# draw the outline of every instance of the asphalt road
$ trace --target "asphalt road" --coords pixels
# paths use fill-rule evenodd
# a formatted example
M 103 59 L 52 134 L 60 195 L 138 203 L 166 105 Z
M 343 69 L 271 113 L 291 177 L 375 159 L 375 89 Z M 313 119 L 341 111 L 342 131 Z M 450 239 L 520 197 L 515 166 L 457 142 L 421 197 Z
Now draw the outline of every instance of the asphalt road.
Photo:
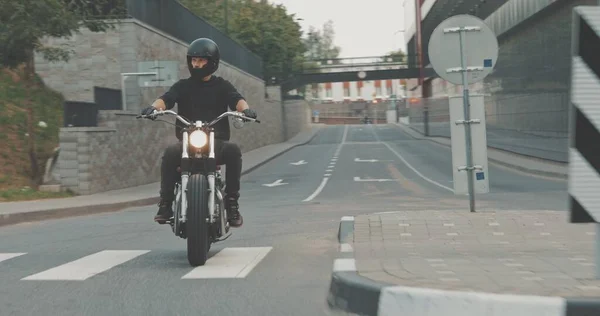
M 394 126 L 353 125 L 326 127 L 310 144 L 293 149 L 243 177 L 240 205 L 246 222 L 228 240 L 213 246 L 207 266 L 194 269 L 187 264 L 185 241 L 174 236 L 166 225 L 158 225 L 152 222 L 157 207 L 132 208 L 122 212 L 28 223 L 0 228 L 0 315 L 331 315 L 325 303 L 333 261 L 338 251 L 336 237 L 341 216 L 406 209 L 463 209 L 468 213 L 468 197 L 453 195 L 450 149 L 432 142 L 416 140 Z M 550 209 L 567 210 L 566 182 L 530 176 L 491 165 L 490 169 L 491 193 L 477 196 L 477 207 L 489 209 Z

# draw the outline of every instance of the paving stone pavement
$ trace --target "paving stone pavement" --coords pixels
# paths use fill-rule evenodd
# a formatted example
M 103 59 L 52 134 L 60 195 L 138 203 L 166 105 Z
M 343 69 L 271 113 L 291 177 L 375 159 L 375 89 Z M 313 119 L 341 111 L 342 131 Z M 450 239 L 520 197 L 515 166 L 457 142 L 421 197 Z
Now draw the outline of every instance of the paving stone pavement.
M 440 289 L 526 295 L 599 297 L 600 293 L 600 280 L 595 279 L 594 247 L 595 243 L 595 224 L 569 224 L 569 212 L 543 211 L 483 211 L 472 213 L 465 211 L 427 211 L 419 210 L 355 216 L 354 231 L 348 240 L 352 242 L 357 271 L 360 275 L 375 280 L 399 285 Z

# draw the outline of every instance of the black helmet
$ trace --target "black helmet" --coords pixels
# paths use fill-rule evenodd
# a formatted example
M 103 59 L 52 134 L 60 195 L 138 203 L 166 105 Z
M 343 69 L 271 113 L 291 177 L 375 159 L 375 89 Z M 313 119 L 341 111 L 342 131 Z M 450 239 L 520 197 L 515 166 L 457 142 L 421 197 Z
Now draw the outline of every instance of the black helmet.
M 220 59 L 220 53 L 218 45 L 213 41 L 207 38 L 200 38 L 195 40 L 189 45 L 187 53 L 187 62 L 188 68 L 192 77 L 200 79 L 212 74 L 217 70 L 219 65 Z M 206 65 L 201 68 L 193 69 L 191 62 L 192 57 L 200 57 L 205 58 L 209 61 Z

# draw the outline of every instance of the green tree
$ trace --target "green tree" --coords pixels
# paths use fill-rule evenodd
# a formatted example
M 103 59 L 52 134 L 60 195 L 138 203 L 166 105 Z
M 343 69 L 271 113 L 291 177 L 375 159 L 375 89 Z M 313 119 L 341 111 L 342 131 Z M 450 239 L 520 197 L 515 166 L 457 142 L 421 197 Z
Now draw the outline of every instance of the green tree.
M 385 55 L 385 59 L 384 61 L 388 62 L 390 61 L 389 59 L 391 58 L 391 62 L 406 62 L 406 54 L 400 49 L 396 50 L 398 51 L 392 51 Z
M 309 27 L 308 37 L 304 41 L 307 48 L 307 52 L 306 57 L 310 59 L 337 59 L 341 51 L 341 48 L 335 45 L 334 42 L 335 33 L 333 25 L 333 21 L 329 20 L 324 25 L 322 30 L 317 29 L 313 26 Z
M 39 40 L 47 36 L 54 37 L 61 37 L 70 36 L 84 26 L 94 32 L 101 32 L 113 26 L 102 19 L 123 13 L 124 7 L 124 0 L 97 0 L 93 1 L 83 0 L 0 0 L 0 52 L 0 62 L 5 66 L 13 68 L 24 63 L 27 76 L 30 77 L 35 72 L 33 61 L 34 52 L 41 52 L 48 61 L 68 61 L 72 51 L 64 47 L 44 46 Z
M 302 69 L 303 55 L 306 49 L 301 38 L 302 34 L 300 27 L 294 14 L 288 14 L 286 8 L 282 5 L 273 5 L 264 0 L 259 1 L 247 0 L 180 0 L 181 3 L 191 11 L 222 31 L 227 30 L 229 36 L 262 58 L 264 65 L 264 79 L 269 82 L 272 77 L 284 80 L 290 73 Z

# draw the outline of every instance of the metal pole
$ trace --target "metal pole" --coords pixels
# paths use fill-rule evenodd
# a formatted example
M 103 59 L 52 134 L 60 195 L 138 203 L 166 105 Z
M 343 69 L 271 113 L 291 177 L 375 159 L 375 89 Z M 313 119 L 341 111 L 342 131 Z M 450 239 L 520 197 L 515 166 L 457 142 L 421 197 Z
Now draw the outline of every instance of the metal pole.
M 421 10 L 421 0 L 415 0 L 416 12 L 416 31 L 417 39 L 416 37 L 418 59 L 419 71 L 418 83 L 421 87 L 421 96 L 424 97 L 423 84 L 424 80 L 423 67 L 423 62 L 422 41 L 421 18 L 422 15 Z
M 125 79 L 128 77 L 123 75 L 121 77 L 121 84 L 122 102 L 122 110 L 124 111 L 128 110 L 126 108 L 126 93 L 125 88 L 126 90 L 125 83 Z
M 429 117 L 428 108 L 425 103 L 424 78 L 424 73 L 422 40 L 422 19 L 421 4 L 422 0 L 415 0 L 416 12 L 415 22 L 416 26 L 416 37 L 418 60 L 419 73 L 418 84 L 421 89 L 421 103 L 423 107 L 424 123 L 424 135 L 429 137 Z
M 466 161 L 470 207 L 470 212 L 475 212 L 475 203 L 473 173 L 473 160 L 472 153 L 470 111 L 469 88 L 467 81 L 467 69 L 464 52 L 464 31 L 460 29 L 459 33 L 462 76 L 463 90 L 463 105 L 465 125 L 466 151 Z

